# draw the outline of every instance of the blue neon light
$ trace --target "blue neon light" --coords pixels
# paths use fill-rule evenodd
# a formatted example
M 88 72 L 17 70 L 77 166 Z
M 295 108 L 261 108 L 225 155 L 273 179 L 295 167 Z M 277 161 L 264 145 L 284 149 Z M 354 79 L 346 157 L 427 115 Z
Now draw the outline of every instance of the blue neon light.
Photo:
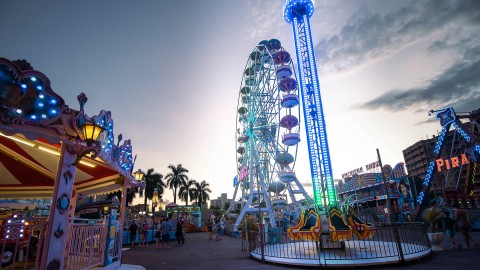
M 467 142 L 471 142 L 471 138 L 468 133 L 463 130 L 458 124 L 459 123 L 453 122 L 453 126 L 457 129 L 457 131 Z
M 314 195 L 315 204 L 320 205 L 324 204 L 333 205 L 337 204 L 336 194 L 333 182 L 333 177 L 329 152 L 328 141 L 318 78 L 311 34 L 309 19 L 313 14 L 314 10 L 314 5 L 312 0 L 285 0 L 283 8 L 285 20 L 292 25 L 294 36 L 297 58 L 298 69 L 300 72 L 300 91 L 302 96 L 303 110 L 305 121 L 310 164 Z

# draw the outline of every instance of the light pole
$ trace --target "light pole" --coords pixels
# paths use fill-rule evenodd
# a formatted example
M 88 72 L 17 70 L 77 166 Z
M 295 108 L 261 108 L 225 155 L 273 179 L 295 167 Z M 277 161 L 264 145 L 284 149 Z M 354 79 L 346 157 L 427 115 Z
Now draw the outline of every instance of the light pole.
M 138 169 L 137 171 L 133 173 L 134 178 L 139 182 L 142 182 L 145 174 L 141 169 Z M 146 190 L 147 186 L 145 185 L 144 195 L 145 199 L 144 204 L 144 211 L 146 214 L 147 210 L 147 203 Z
M 156 188 L 154 188 L 152 199 L 152 210 L 153 228 L 155 231 L 155 209 L 158 203 L 158 189 Z

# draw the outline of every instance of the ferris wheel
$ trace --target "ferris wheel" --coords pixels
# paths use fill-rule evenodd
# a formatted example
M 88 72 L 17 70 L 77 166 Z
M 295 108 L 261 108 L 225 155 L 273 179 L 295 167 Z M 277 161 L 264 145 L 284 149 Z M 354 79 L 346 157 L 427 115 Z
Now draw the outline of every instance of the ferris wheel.
M 232 202 L 226 214 L 233 210 L 237 205 L 241 205 L 241 211 L 234 226 L 236 228 L 246 213 L 259 213 L 263 216 L 267 215 L 272 227 L 276 226 L 274 212 L 287 205 L 288 201 L 294 203 L 312 201 L 295 175 L 294 169 L 300 135 L 299 124 L 300 110 L 296 76 L 290 54 L 283 49 L 279 40 L 261 41 L 249 55 L 243 74 L 238 98 L 236 136 L 237 168 L 238 172 L 235 183 L 235 190 Z M 239 191 L 241 195 L 237 198 Z

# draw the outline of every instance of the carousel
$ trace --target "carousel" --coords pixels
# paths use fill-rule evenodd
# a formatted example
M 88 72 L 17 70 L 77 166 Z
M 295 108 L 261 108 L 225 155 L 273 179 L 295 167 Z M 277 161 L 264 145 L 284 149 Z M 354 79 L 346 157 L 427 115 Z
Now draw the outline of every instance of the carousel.
M 130 175 L 133 169 L 132 146 L 130 140 L 122 141 L 122 136 L 118 135 L 116 143 L 113 131 L 113 120 L 110 112 L 102 110 L 99 114 L 89 117 L 83 110 L 88 98 L 82 93 L 77 97 L 80 107 L 79 111 L 72 109 L 64 103 L 64 99 L 52 90 L 48 77 L 36 70 L 25 60 L 11 61 L 0 57 L 0 249 L 1 269 L 87 269 L 101 267 L 112 270 L 120 267 L 124 218 L 127 191 L 143 186 Z M 75 216 L 76 205 L 88 198 L 112 193 L 116 191 L 122 191 L 122 198 L 103 210 L 101 219 L 81 219 Z

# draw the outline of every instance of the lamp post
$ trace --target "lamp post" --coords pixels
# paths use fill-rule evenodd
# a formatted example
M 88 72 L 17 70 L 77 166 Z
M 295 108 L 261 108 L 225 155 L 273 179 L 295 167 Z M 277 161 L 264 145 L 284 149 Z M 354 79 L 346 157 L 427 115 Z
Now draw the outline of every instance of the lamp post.
M 101 153 L 101 146 L 102 142 L 99 137 L 105 127 L 100 124 L 110 121 L 110 115 L 103 111 L 98 115 L 91 118 L 85 115 L 84 110 L 84 106 L 88 99 L 83 92 L 77 98 L 80 104 L 80 111 L 72 120 L 72 127 L 78 136 L 69 136 L 68 140 L 62 141 L 59 161 L 55 181 L 50 212 L 49 225 L 46 234 L 44 246 L 46 247 L 43 255 L 41 269 L 64 269 L 64 257 L 57 254 L 63 254 L 67 245 L 67 236 L 69 220 L 69 210 L 75 208 L 75 197 L 72 196 L 73 192 L 76 167 L 82 158 L 87 154 L 91 154 L 90 158 L 94 158 Z
M 141 169 L 139 169 L 133 173 L 133 175 L 136 181 L 141 182 L 142 182 L 145 174 Z M 146 194 L 145 195 L 144 193 L 145 198 L 144 205 L 144 210 L 146 213 L 147 209 Z M 145 185 L 145 190 L 144 192 L 146 193 L 146 187 Z
M 155 230 L 155 209 L 158 203 L 158 190 L 156 187 L 153 192 L 152 201 L 152 212 L 153 216 L 152 214 L 153 222 L 153 227 Z

